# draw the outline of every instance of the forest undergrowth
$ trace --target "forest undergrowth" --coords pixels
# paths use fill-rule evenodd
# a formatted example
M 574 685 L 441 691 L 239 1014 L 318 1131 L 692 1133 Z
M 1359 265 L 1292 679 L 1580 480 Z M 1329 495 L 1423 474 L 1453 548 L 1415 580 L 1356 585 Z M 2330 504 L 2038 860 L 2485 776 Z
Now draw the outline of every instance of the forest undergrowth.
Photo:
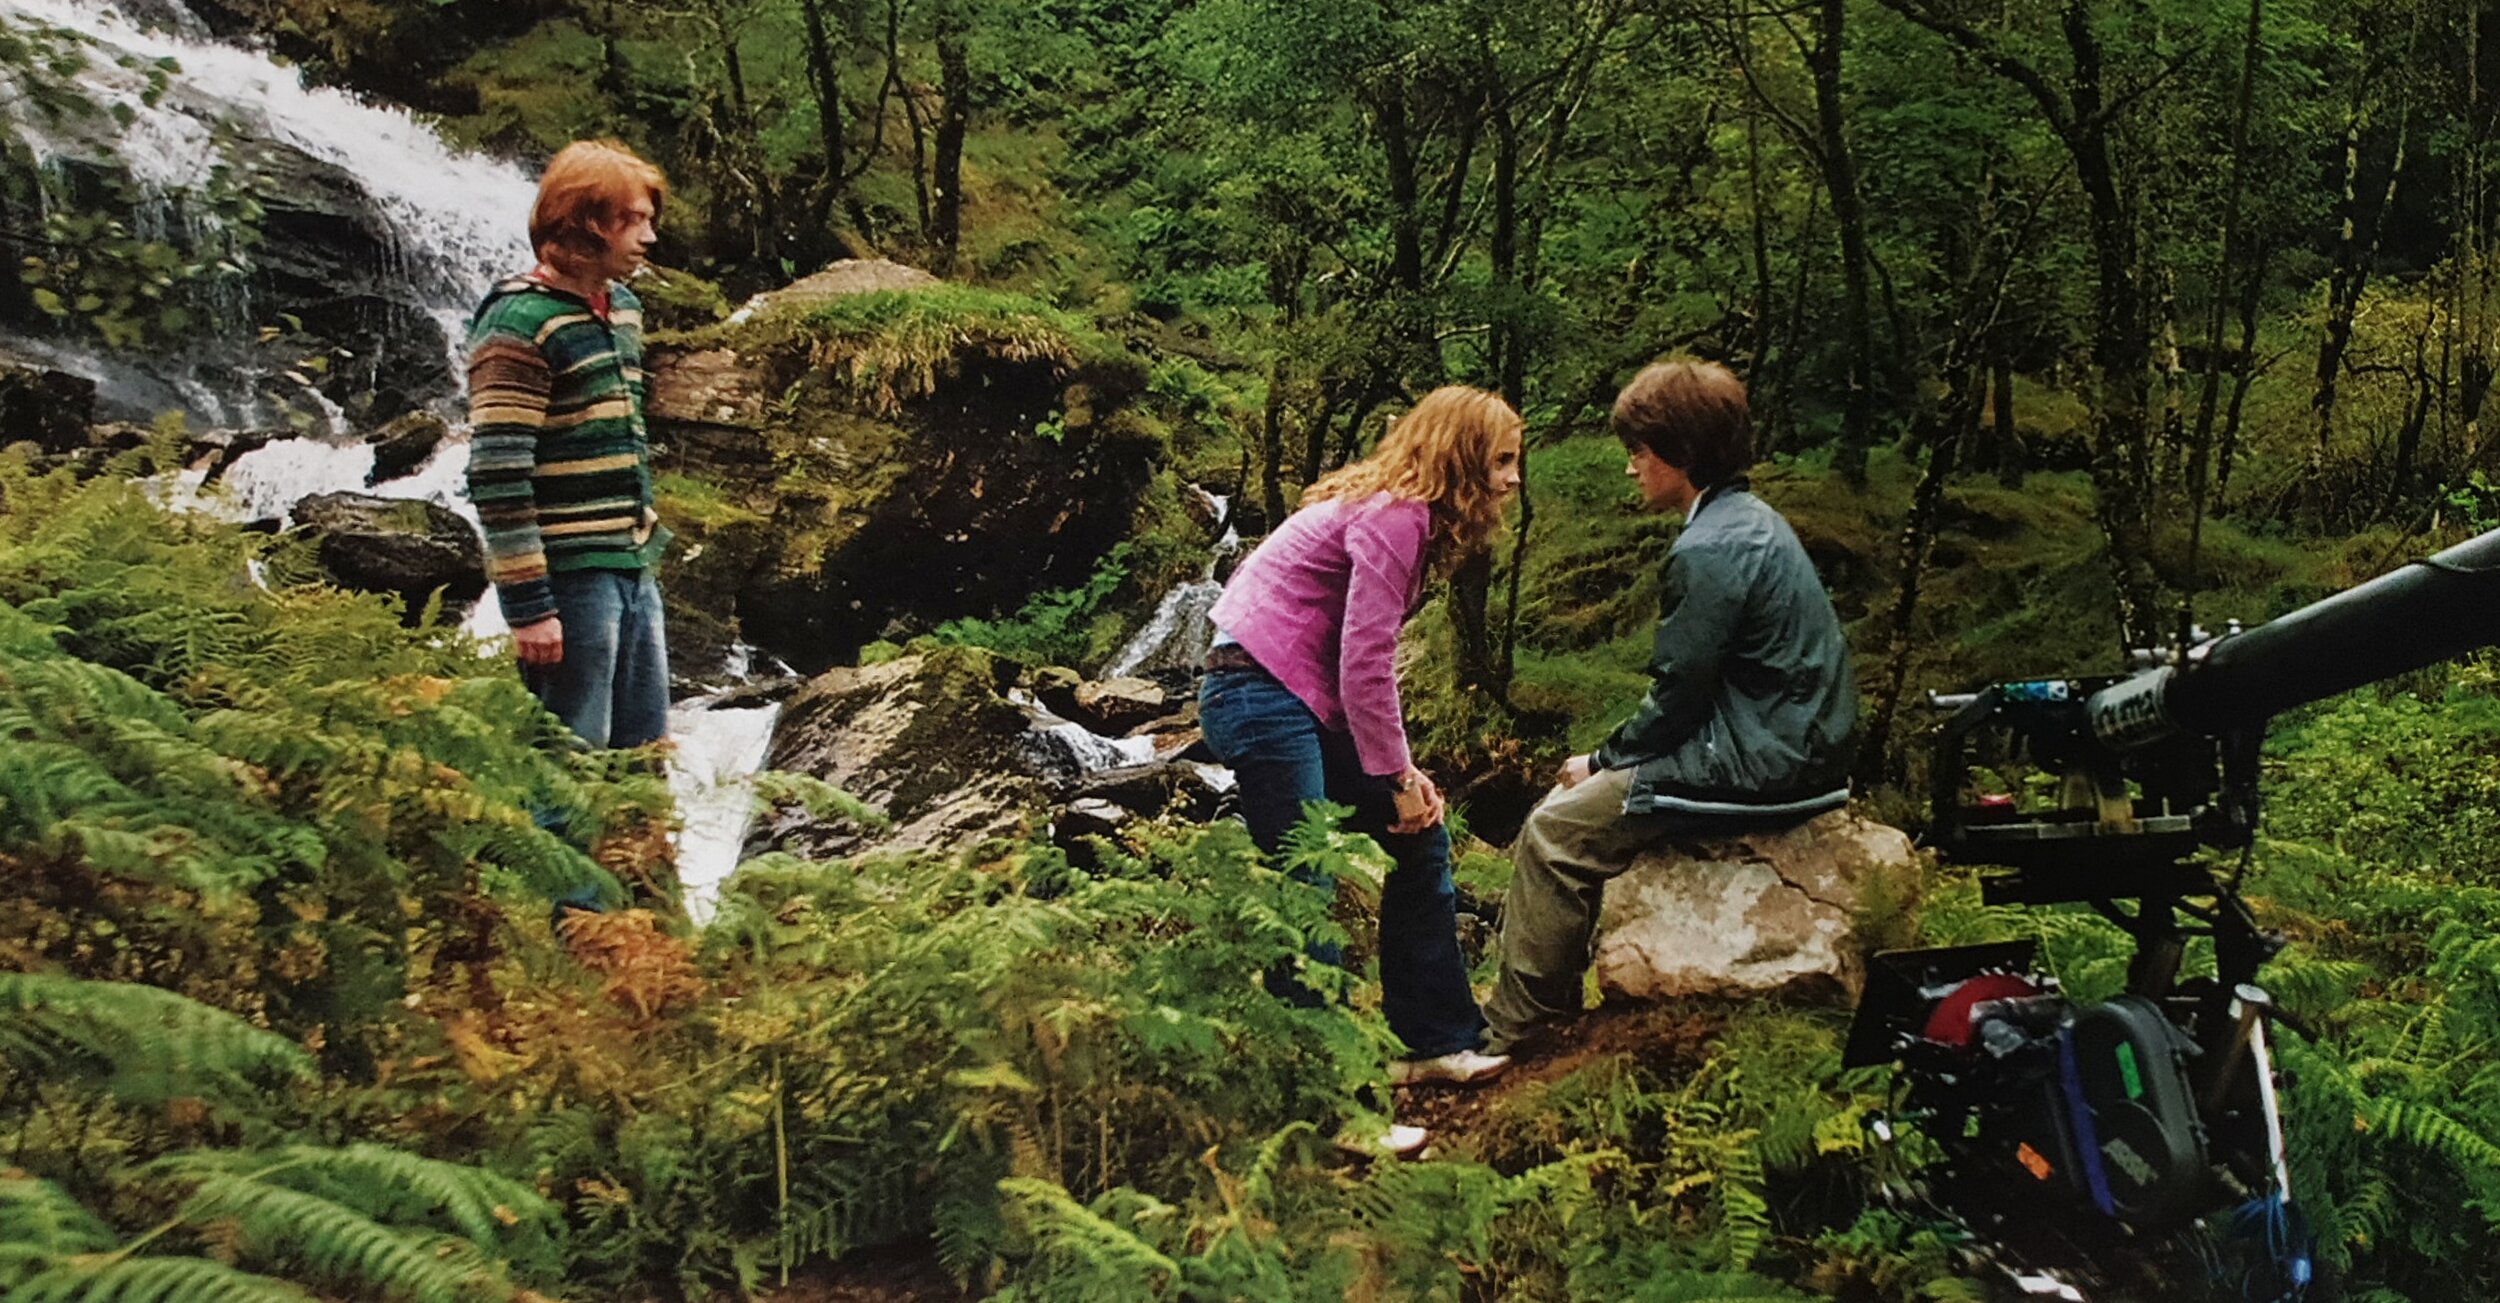
M 1837 1066 L 1844 1011 L 1807 1005 L 1600 1010 L 1576 1049 L 1464 1104 L 1409 1095 L 1403 1107 L 1448 1124 L 1431 1160 L 1368 1166 L 1328 1143 L 1340 1124 L 1376 1112 L 1388 1038 L 1362 958 L 1366 913 L 1260 863 L 1237 826 L 1165 827 L 1082 872 L 1051 847 L 995 843 L 956 856 L 750 862 L 700 932 L 675 909 L 666 792 L 647 760 L 573 751 L 508 671 L 450 632 L 405 630 L 387 602 L 317 585 L 289 543 L 150 509 L 141 482 L 37 474 L 13 453 L 0 479 L 0 870 L 0 1293 L 11 1299 L 578 1299 L 764 1296 L 856 1250 L 919 1244 L 968 1293 L 1010 1299 L 1980 1300 L 1952 1226 L 1881 1198 L 1913 1175 L 1918 1145 L 1875 1146 L 1864 1123 L 1889 1097 L 1884 1073 Z M 2479 662 L 2315 709 L 2281 730 L 2268 769 L 2276 817 L 2249 878 L 2264 918 L 2296 941 L 2266 978 L 2323 1036 L 2290 1043 L 2295 1180 L 2353 1299 L 2486 1299 L 2500 1280 L 2487 1248 L 2500 1220 L 2500 986 L 2490 938 L 2500 907 L 2489 833 L 2500 732 L 2491 665 Z M 1916 927 L 1935 943 L 2034 934 L 2071 987 L 2106 992 L 2124 968 L 2119 936 L 2088 913 L 1986 909 L 1965 873 L 1937 871 Z M 1306 974 L 1347 998 L 1310 1010 L 1267 998 L 1253 975 L 1343 934 L 1357 967 Z M 1358 884 L 1380 867 L 1370 843 L 1311 824 L 1292 857 Z M 771 787 L 836 819 L 876 814 L 791 778 Z M 554 923 L 547 901 L 584 890 L 618 908 Z

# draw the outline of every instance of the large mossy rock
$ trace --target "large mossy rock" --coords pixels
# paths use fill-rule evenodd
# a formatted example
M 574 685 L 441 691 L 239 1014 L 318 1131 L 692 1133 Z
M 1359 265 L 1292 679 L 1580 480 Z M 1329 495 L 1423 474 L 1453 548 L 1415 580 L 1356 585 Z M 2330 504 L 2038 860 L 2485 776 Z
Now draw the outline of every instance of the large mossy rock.
M 1037 591 L 1081 585 L 1115 543 L 1130 535 L 1167 446 L 1155 423 L 1135 406 L 1147 382 L 1143 361 L 1081 319 L 1021 296 L 951 285 L 892 263 L 845 263 L 747 304 L 724 323 L 653 338 L 649 422 L 675 483 L 700 482 L 698 511 L 663 500 L 663 511 L 688 542 L 671 582 L 674 596 L 804 671 L 848 661 L 859 646 L 892 633 L 917 633 L 953 617 L 1011 612 Z
M 950 648 L 866 667 L 839 667 L 816 676 L 783 705 L 768 766 L 823 779 L 886 811 L 893 827 L 877 834 L 842 823 L 825 825 L 797 812 L 785 813 L 756 831 L 750 850 L 774 847 L 821 859 L 870 852 L 961 848 L 990 836 L 1020 836 L 1039 830 L 1050 801 L 1051 784 L 1030 772 L 1021 747 L 1033 724 L 1027 712 L 1003 695 L 1015 676 L 1015 666 L 976 649 Z
M 1916 854 L 1902 831 L 1836 811 L 1789 829 L 1656 849 L 1642 855 L 1606 888 L 1596 944 L 1596 970 L 1607 993 L 1641 999 L 1699 995 L 1824 994 L 1858 991 L 1863 979 L 1862 923 L 1871 916 L 1894 915 L 1914 903 L 1920 878 Z
M 295 503 L 291 511 L 297 534 L 312 541 L 320 566 L 341 586 L 360 591 L 392 594 L 402 600 L 405 622 L 416 625 L 437 593 L 441 594 L 441 616 L 446 623 L 459 623 L 486 587 L 483 547 L 474 529 L 457 514 L 433 502 L 386 498 L 348 491 L 311 495 Z

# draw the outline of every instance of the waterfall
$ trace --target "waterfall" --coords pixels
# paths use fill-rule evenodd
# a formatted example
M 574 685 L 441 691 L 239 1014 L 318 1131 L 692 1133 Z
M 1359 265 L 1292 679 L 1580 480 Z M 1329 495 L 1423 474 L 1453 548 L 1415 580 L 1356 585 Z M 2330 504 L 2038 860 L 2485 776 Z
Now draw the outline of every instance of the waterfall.
M 701 698 L 671 708 L 669 731 L 676 747 L 669 760 L 669 780 L 684 826 L 676 837 L 678 873 L 686 911 L 697 924 L 709 921 L 720 886 L 738 866 L 754 807 L 751 777 L 765 765 L 780 707 L 710 708 Z
M 378 281 L 372 291 L 436 325 L 454 355 L 466 315 L 497 277 L 530 265 L 525 223 L 535 194 L 532 180 L 509 164 L 454 150 L 406 111 L 369 104 L 342 91 L 304 86 L 299 73 L 256 51 L 215 43 L 192 23 L 175 32 L 144 25 L 112 0 L 0 0 L 0 24 L 26 31 L 46 27 L 73 34 L 90 46 L 87 66 L 70 80 L 102 113 L 54 118 L 39 109 L 40 97 L 1 81 L 0 128 L 48 168 L 68 160 L 119 168 L 142 194 L 139 227 L 164 227 L 184 196 L 198 193 L 239 156 L 237 142 L 280 147 L 329 167 L 360 189 L 383 265 L 358 270 Z M 267 417 L 230 356 L 141 357 L 55 342 L 43 361 L 97 380 L 105 396 L 161 404 L 170 395 L 198 415 L 222 422 L 251 423 Z M 258 326 L 250 303 L 238 300 L 221 306 L 236 319 L 213 324 L 248 341 Z M 167 62 L 177 69 L 160 92 L 147 73 Z
M 1208 579 L 1185 582 L 1167 592 L 1150 621 L 1135 634 L 1104 671 L 1103 678 L 1117 678 L 1132 675 L 1142 669 L 1194 665 L 1203 661 L 1214 634 L 1208 616 L 1222 592 L 1222 585 Z
M 1207 503 L 1221 533 L 1199 578 L 1178 585 L 1164 595 L 1151 619 L 1122 648 L 1103 671 L 1103 678 L 1119 678 L 1149 669 L 1194 667 L 1203 662 L 1215 632 L 1208 615 L 1222 593 L 1222 585 L 1214 580 L 1214 571 L 1222 558 L 1238 550 L 1243 542 L 1233 523 L 1229 497 L 1209 492 L 1193 484 L 1186 487 Z

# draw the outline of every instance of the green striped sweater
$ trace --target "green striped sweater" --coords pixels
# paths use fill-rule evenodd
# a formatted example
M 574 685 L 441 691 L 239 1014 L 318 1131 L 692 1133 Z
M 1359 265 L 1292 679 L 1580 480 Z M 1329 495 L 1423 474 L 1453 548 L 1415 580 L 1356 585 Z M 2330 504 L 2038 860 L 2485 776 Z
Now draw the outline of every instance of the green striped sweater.
M 467 484 L 485 533 L 489 570 L 508 622 L 516 628 L 558 615 L 549 572 L 594 569 L 640 570 L 655 564 L 668 536 L 654 515 L 650 454 L 643 418 L 642 321 L 638 300 L 622 285 L 611 285 L 611 310 L 605 322 L 580 298 L 524 276 L 500 283 L 479 307 L 469 337 L 471 452 Z

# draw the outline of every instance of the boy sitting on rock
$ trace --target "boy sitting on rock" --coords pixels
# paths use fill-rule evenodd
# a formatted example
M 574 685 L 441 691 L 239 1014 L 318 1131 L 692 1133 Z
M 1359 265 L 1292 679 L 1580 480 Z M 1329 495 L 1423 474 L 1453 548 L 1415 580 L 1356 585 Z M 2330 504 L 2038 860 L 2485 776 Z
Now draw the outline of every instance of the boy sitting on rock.
M 1679 511 L 1688 522 L 1668 553 L 1646 700 L 1595 752 L 1565 762 L 1555 787 L 1532 812 L 1512 848 L 1515 876 L 1502 913 L 1499 985 L 1487 1005 L 1487 1054 L 1514 1054 L 1554 1021 L 1577 1013 L 1604 886 L 1654 843 L 1787 825 L 1845 803 L 1856 711 L 1854 682 L 1839 620 L 1789 522 L 1750 491 L 1744 473 L 1753 456 L 1746 389 L 1727 367 L 1671 360 L 1646 367 L 1618 396 L 1611 418 L 1647 511 Z

